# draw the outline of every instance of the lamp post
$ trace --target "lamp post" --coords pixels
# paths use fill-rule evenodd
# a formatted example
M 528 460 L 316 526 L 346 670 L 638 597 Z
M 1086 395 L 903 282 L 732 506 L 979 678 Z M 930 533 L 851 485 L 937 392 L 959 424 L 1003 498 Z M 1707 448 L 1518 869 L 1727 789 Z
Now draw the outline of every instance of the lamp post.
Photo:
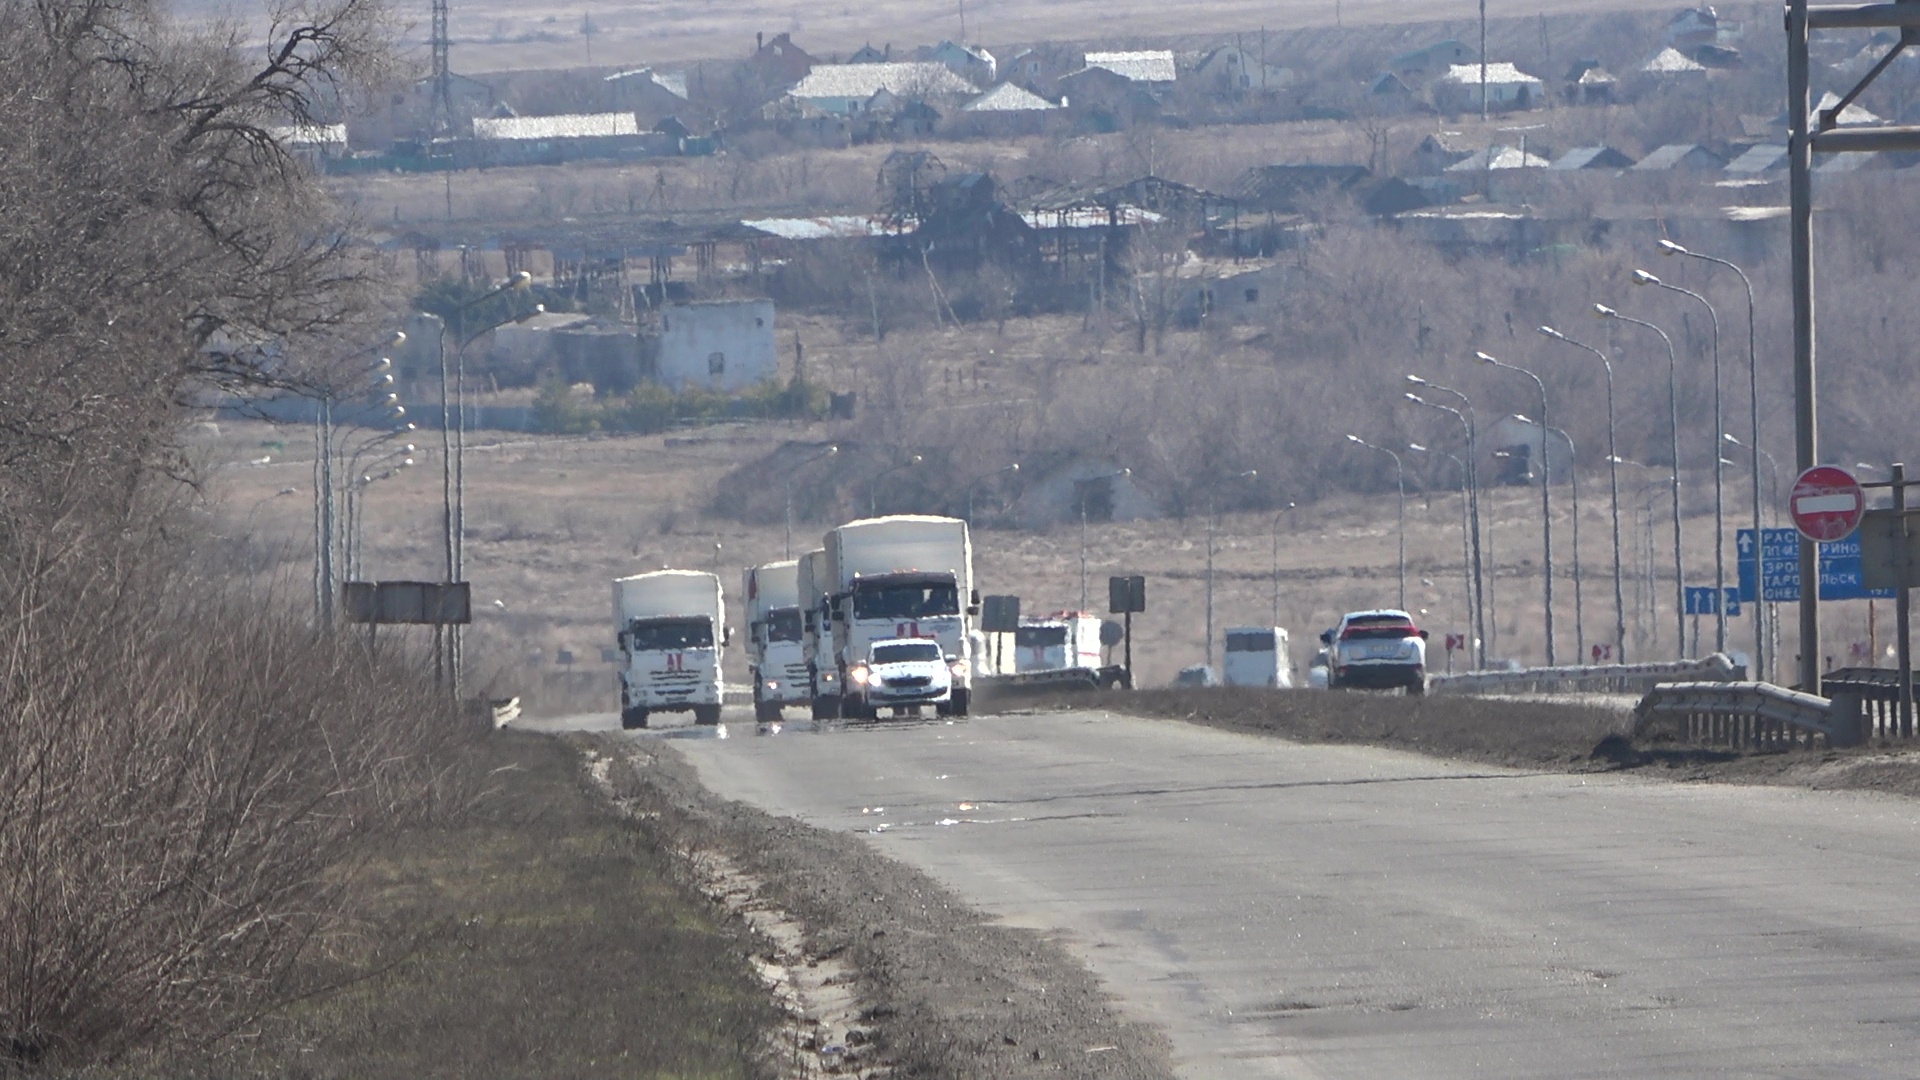
M 1762 534 L 1762 501 L 1759 476 L 1760 424 L 1756 338 L 1756 307 L 1752 283 L 1745 272 L 1731 261 L 1693 251 L 1669 240 L 1660 240 L 1658 246 L 1663 255 L 1687 257 L 1732 270 L 1742 282 L 1747 302 L 1748 328 L 1750 419 L 1749 449 L 1753 451 L 1752 485 L 1751 490 L 1753 523 L 1756 539 Z M 1770 670 L 1777 643 L 1776 611 L 1769 605 L 1756 601 L 1755 632 L 1755 668 Z
M 1702 294 L 1665 282 L 1643 270 L 1635 269 L 1632 279 L 1636 285 L 1650 285 L 1695 299 L 1706 308 L 1710 317 L 1711 335 L 1712 376 L 1714 383 L 1714 486 L 1715 528 L 1714 545 L 1716 598 L 1723 598 L 1725 594 L 1723 469 L 1720 450 L 1724 428 L 1719 347 L 1719 322 L 1716 309 Z M 1715 602 L 1716 652 L 1726 652 L 1726 617 L 1724 603 Z
M 1684 594 L 1685 584 L 1682 557 L 1682 536 L 1678 442 L 1677 360 L 1673 344 L 1666 332 L 1654 324 L 1627 316 L 1608 306 L 1596 303 L 1592 306 L 1596 316 L 1603 319 L 1611 319 L 1649 329 L 1659 335 L 1665 344 L 1669 355 L 1670 451 L 1672 455 L 1671 494 L 1673 513 L 1673 548 L 1675 571 L 1675 613 L 1679 652 L 1685 653 L 1685 609 Z
M 1580 516 L 1577 462 L 1577 446 L 1569 433 L 1559 428 L 1545 428 L 1546 435 L 1556 435 L 1567 440 L 1568 445 L 1570 470 L 1570 488 L 1572 503 L 1572 545 L 1573 553 L 1572 574 L 1575 604 L 1576 665 L 1586 663 L 1586 650 L 1584 641 L 1583 584 L 1579 542 L 1580 528 Z M 1524 415 L 1516 415 L 1516 419 L 1530 423 Z
M 1416 375 L 1409 374 L 1404 377 L 1408 383 L 1451 395 L 1462 403 L 1464 411 L 1430 401 L 1420 395 L 1409 392 L 1404 396 L 1413 403 L 1450 414 L 1460 421 L 1466 434 L 1467 465 L 1470 511 L 1472 522 L 1474 597 L 1473 612 L 1477 668 L 1485 668 L 1494 630 L 1490 616 L 1492 589 L 1485 585 L 1485 566 L 1493 561 L 1491 525 L 1487 527 L 1484 554 L 1482 544 L 1482 522 L 1480 506 L 1480 488 L 1477 477 L 1477 435 L 1471 402 L 1460 392 L 1428 381 Z
M 1762 652 L 1755 650 L 1755 672 L 1764 671 L 1768 682 L 1777 680 L 1777 663 L 1779 652 L 1779 627 L 1777 603 L 1757 596 L 1755 600 L 1756 622 L 1763 613 L 1766 627 L 1764 661 Z M 1779 526 L 1779 477 L 1777 461 L 1771 453 L 1758 447 L 1746 447 L 1730 433 L 1722 436 L 1729 444 L 1757 451 L 1757 457 L 1750 457 L 1748 463 L 1750 467 L 1759 456 L 1765 459 L 1768 471 L 1768 491 L 1772 497 L 1767 500 L 1772 509 L 1769 518 L 1774 528 Z M 1765 534 L 1756 526 L 1755 533 L 1756 541 Z M 1754 481 L 1757 489 L 1758 481 L 1758 469 L 1754 468 Z
M 1274 516 L 1271 526 L 1272 550 L 1272 606 L 1271 617 L 1274 625 L 1279 626 L 1280 588 L 1279 551 L 1280 547 L 1279 534 L 1280 523 L 1284 515 L 1291 523 L 1291 516 L 1296 507 L 1294 502 L 1289 501 L 1283 509 L 1283 513 Z
M 1483 351 L 1476 351 L 1474 355 L 1476 359 L 1491 366 L 1513 371 L 1524 375 L 1534 382 L 1539 394 L 1541 409 L 1542 450 L 1541 454 L 1542 488 L 1545 640 L 1546 663 L 1549 667 L 1557 665 L 1555 639 L 1553 590 L 1554 574 L 1551 535 L 1551 440 L 1548 422 L 1548 397 L 1542 380 L 1529 370 L 1503 362 Z
M 969 482 L 966 488 L 967 498 L 966 504 L 967 508 L 966 519 L 970 527 L 973 523 L 974 513 L 974 497 L 978 486 L 984 482 L 1003 473 L 1018 473 L 1020 469 L 1020 464 L 1015 462 L 1001 468 L 979 475 Z
M 321 626 L 330 628 L 334 621 L 334 591 L 338 580 L 335 553 L 338 548 L 339 523 L 335 511 L 335 439 L 334 404 L 340 394 L 392 385 L 391 360 L 383 356 L 367 367 L 355 365 L 342 387 L 336 373 L 345 364 L 403 343 L 407 335 L 397 330 L 377 344 L 356 349 L 332 361 L 322 373 L 318 391 L 315 432 L 315 530 L 316 552 L 315 581 L 316 618 Z M 395 417 L 405 416 L 405 409 L 397 404 L 397 396 L 389 393 L 386 400 Z
M 792 558 L 791 546 L 793 519 L 793 484 L 799 470 L 812 463 L 837 454 L 838 450 L 837 445 L 829 445 L 820 452 L 801 461 L 789 469 L 784 485 L 785 533 L 784 558 Z
M 1205 664 L 1212 671 L 1214 655 L 1213 643 L 1214 613 L 1214 576 L 1215 536 L 1217 525 L 1217 485 L 1209 487 L 1205 613 L 1206 635 Z M 1257 470 L 1248 470 L 1226 478 L 1230 480 L 1249 479 L 1257 477 Z
M 1398 495 L 1398 603 L 1401 610 L 1406 610 L 1405 587 L 1405 495 L 1403 462 L 1399 454 L 1385 447 L 1372 444 L 1353 434 L 1347 434 L 1346 439 L 1353 444 L 1387 454 L 1395 461 Z
M 392 477 L 415 464 L 415 459 L 408 455 L 380 473 L 362 474 L 349 488 L 347 494 L 347 519 L 346 560 L 348 580 L 359 580 L 359 566 L 363 547 L 366 489 L 372 484 Z M 410 445 L 406 450 L 396 451 L 396 454 L 411 454 Z M 392 455 L 376 460 L 373 464 L 392 459 Z
M 1469 505 L 1467 486 L 1469 481 L 1467 465 L 1459 456 L 1443 451 L 1436 451 L 1418 443 L 1409 443 L 1408 448 L 1411 452 L 1437 454 L 1453 461 L 1459 469 L 1462 479 L 1462 511 L 1463 583 L 1466 605 L 1465 611 L 1470 631 L 1473 623 L 1473 597 L 1472 564 L 1469 534 Z M 1451 664 L 1451 653 L 1449 653 L 1449 664 Z
M 1087 498 L 1092 485 L 1099 482 L 1106 482 L 1130 476 L 1131 468 L 1123 468 L 1111 473 L 1085 479 L 1077 483 L 1080 530 L 1079 560 L 1080 580 L 1080 597 L 1078 610 L 1086 611 L 1088 602 L 1087 527 L 1088 523 Z
M 1605 371 L 1607 392 L 1607 461 L 1609 469 L 1610 509 L 1613 552 L 1613 570 L 1616 662 L 1627 663 L 1623 580 L 1621 531 L 1619 511 L 1616 438 L 1613 373 L 1609 357 L 1599 349 L 1568 337 L 1551 326 L 1540 326 L 1537 331 L 1542 335 L 1587 351 L 1600 360 Z
M 879 480 L 893 473 L 909 468 L 922 462 L 922 455 L 914 454 L 904 461 L 881 471 L 869 479 L 869 517 L 877 516 L 877 485 Z

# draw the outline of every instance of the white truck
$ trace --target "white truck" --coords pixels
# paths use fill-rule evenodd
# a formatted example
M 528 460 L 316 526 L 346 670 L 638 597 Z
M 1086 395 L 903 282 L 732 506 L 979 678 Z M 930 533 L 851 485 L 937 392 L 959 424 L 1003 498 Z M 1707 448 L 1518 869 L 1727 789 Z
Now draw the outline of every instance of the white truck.
M 867 660 L 873 643 L 889 639 L 926 639 L 937 643 L 952 675 L 950 700 L 936 704 L 940 715 L 967 715 L 972 689 L 972 622 L 980 603 L 973 586 L 970 536 L 966 522 L 955 518 L 901 515 L 858 520 L 835 528 L 825 535 L 824 578 L 813 578 L 813 588 L 824 588 L 826 615 L 815 650 L 817 716 L 872 717 L 872 707 L 863 688 L 848 681 L 851 670 Z
M 798 586 L 799 560 L 785 560 L 747 569 L 744 574 L 743 593 L 746 610 L 746 646 L 756 719 L 764 722 L 780 720 L 783 705 L 808 705 L 812 699 L 811 677 L 803 642 L 803 620 Z
M 622 728 L 645 728 L 652 713 L 691 711 L 699 725 L 718 724 L 723 698 L 721 651 L 728 639 L 721 582 L 715 574 L 694 571 L 664 570 L 616 579 L 612 582 L 613 608 L 622 663 L 619 675 Z
M 802 617 L 802 655 L 808 672 L 812 719 L 831 719 L 836 717 L 840 699 L 839 671 L 832 658 L 828 575 L 825 549 L 814 549 L 797 559 L 796 590 Z M 829 705 L 836 711 L 830 714 L 826 710 Z
M 1283 627 L 1232 627 L 1225 630 L 1223 680 L 1227 686 L 1250 686 L 1289 689 L 1293 686 L 1289 636 Z
M 1023 618 L 1015 633 L 1015 673 L 1080 669 L 1098 670 L 1102 667 L 1101 618 L 1082 612 L 1064 611 L 1044 618 Z

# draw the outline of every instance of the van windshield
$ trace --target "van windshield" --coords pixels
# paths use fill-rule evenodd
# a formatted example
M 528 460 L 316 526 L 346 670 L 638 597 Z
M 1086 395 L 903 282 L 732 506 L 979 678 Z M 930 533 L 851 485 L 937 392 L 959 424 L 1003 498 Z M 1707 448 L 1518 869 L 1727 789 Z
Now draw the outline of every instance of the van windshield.
M 766 620 L 767 626 L 767 641 L 772 642 L 795 642 L 801 640 L 802 633 L 801 614 L 797 607 L 777 609 L 769 613 Z
M 1230 653 L 1239 652 L 1248 652 L 1269 653 L 1275 649 L 1275 636 L 1272 630 L 1230 632 L 1226 637 L 1226 651 Z
M 635 620 L 629 626 L 630 650 L 637 652 L 700 648 L 712 648 L 714 640 L 711 620 L 703 618 L 667 618 L 663 619 Z
M 873 664 L 886 664 L 921 661 L 937 661 L 942 657 L 938 643 L 916 641 L 876 646 L 873 651 Z

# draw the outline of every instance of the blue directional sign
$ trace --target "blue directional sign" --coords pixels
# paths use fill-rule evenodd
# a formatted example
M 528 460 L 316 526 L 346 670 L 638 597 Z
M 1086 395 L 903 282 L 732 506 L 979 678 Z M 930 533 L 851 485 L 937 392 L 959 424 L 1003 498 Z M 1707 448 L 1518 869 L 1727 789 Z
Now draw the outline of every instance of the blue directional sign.
M 1771 528 L 1762 530 L 1758 543 L 1753 529 L 1739 529 L 1736 534 L 1739 599 L 1743 601 L 1797 602 L 1802 598 L 1798 559 L 1799 534 L 1793 528 Z M 1857 536 L 1819 546 L 1819 595 L 1822 600 L 1892 599 L 1894 590 L 1865 588 L 1862 578 L 1860 545 Z
M 1688 586 L 1684 590 L 1685 615 L 1715 615 L 1719 613 L 1715 600 L 1716 590 L 1711 586 Z M 1738 617 L 1741 613 L 1741 603 L 1737 587 L 1725 587 L 1724 592 L 1725 614 L 1730 617 Z

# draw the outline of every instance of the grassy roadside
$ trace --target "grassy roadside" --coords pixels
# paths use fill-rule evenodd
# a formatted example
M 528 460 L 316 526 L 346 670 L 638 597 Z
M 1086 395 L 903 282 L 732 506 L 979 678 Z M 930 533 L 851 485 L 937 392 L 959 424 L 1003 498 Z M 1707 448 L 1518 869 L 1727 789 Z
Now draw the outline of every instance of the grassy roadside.
M 576 753 L 556 739 L 502 731 L 479 748 L 490 794 L 458 825 L 410 832 L 365 869 L 373 892 L 366 935 L 331 957 L 332 974 L 359 981 L 267 1020 L 209 1056 L 129 1065 L 117 1075 L 225 1078 L 286 1075 L 310 1080 L 442 1077 L 657 1077 L 746 1080 L 774 1075 L 764 1058 L 776 1013 L 744 959 L 753 946 L 737 925 L 720 923 L 712 906 L 688 887 L 659 830 L 627 823 L 583 782 Z

